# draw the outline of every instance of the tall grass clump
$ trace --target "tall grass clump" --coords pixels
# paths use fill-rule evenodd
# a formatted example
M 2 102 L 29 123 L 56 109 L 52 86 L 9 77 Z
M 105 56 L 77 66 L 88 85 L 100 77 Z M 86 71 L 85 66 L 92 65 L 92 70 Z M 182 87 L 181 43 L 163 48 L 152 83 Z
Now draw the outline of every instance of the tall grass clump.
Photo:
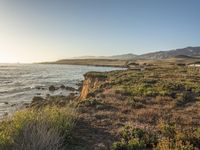
M 54 106 L 52 107 L 46 107 L 39 110 L 31 109 L 31 108 L 16 112 L 14 115 L 3 120 L 0 124 L 0 150 L 59 150 L 65 147 L 70 144 L 71 136 L 71 132 L 75 124 L 76 118 L 76 113 L 75 109 L 68 106 L 61 108 Z

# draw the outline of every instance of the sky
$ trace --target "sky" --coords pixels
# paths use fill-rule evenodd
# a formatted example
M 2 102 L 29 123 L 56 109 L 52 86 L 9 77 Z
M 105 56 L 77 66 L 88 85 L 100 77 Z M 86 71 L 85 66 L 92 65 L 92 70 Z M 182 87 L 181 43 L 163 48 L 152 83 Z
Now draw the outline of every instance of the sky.
M 200 0 L 0 0 L 0 63 L 11 63 L 20 62 L 25 63 L 47 61 L 52 61 L 67 58 L 81 56 L 103 56 L 129 53 L 142 54 L 155 51 L 181 48 L 189 46 L 200 46 Z

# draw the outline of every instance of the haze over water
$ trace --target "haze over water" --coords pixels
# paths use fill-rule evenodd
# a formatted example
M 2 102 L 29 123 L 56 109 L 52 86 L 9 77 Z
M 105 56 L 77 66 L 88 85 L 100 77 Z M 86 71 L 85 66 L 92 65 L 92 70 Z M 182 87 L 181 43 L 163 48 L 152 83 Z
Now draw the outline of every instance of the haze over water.
M 63 90 L 59 89 L 54 92 L 50 92 L 48 89 L 50 85 L 55 85 L 53 86 L 59 87 L 62 85 L 78 88 L 76 84 L 83 80 L 83 74 L 89 71 L 109 71 L 118 69 L 120 68 L 104 67 L 83 66 L 59 65 L 52 65 L 30 64 L 0 64 L 0 116 L 4 114 L 5 112 L 9 112 L 19 107 L 25 103 L 30 102 L 34 96 L 40 96 L 44 97 L 48 94 L 53 95 L 68 95 L 71 91 Z M 43 90 L 40 88 L 44 88 Z

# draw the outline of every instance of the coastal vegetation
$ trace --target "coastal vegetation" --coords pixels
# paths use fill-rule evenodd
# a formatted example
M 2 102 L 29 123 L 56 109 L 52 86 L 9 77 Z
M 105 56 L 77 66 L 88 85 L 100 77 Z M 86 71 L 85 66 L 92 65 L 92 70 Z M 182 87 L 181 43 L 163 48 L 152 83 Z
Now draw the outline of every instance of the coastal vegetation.
M 76 122 L 76 110 L 68 105 L 61 108 L 56 106 L 50 107 L 45 107 L 38 110 L 34 108 L 31 108 L 19 111 L 13 114 L 13 116 L 5 118 L 0 125 L 0 149 L 5 150 L 51 150 L 62 149 L 68 146 L 71 140 L 71 132 Z
M 106 72 L 89 72 L 84 75 L 85 79 L 82 85 L 80 95 L 72 94 L 68 97 L 62 96 L 50 96 L 46 98 L 35 97 L 29 107 L 3 119 L 0 125 L 0 148 L 4 150 L 9 150 L 16 149 L 25 150 L 29 149 L 34 150 L 54 150 L 58 149 L 87 150 L 141 150 L 145 149 L 160 150 L 196 150 L 200 148 L 200 68 L 196 67 L 178 66 L 138 66 L 143 69 L 131 69 Z
M 103 140 L 106 144 L 104 145 L 112 145 L 110 149 L 117 150 L 135 150 L 144 149 L 167 150 L 177 149 L 178 150 L 195 150 L 200 148 L 200 100 L 200 68 L 195 67 L 163 66 L 149 66 L 142 70 L 135 70 L 113 71 L 105 73 L 90 72 L 85 75 L 86 80 L 86 84 L 90 83 L 89 89 L 80 105 L 82 116 L 91 122 L 90 123 L 99 128 L 104 128 L 104 131 L 110 135 Z

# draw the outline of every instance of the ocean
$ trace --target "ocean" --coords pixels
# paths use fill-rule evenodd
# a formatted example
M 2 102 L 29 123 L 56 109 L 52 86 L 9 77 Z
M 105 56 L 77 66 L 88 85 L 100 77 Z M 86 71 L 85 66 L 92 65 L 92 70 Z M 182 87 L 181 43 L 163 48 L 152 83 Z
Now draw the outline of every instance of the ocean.
M 48 94 L 53 95 L 69 95 L 70 91 L 60 89 L 53 92 L 50 92 L 48 88 L 52 85 L 56 87 L 63 85 L 71 87 L 78 88 L 77 83 L 81 82 L 84 78 L 83 76 L 86 72 L 93 71 L 105 71 L 118 70 L 122 68 L 104 67 L 87 66 L 67 65 L 63 65 L 31 64 L 0 64 L 0 117 L 4 115 L 5 113 L 9 113 L 15 111 L 19 108 L 26 103 L 30 103 L 34 96 L 40 96 L 44 97 Z

